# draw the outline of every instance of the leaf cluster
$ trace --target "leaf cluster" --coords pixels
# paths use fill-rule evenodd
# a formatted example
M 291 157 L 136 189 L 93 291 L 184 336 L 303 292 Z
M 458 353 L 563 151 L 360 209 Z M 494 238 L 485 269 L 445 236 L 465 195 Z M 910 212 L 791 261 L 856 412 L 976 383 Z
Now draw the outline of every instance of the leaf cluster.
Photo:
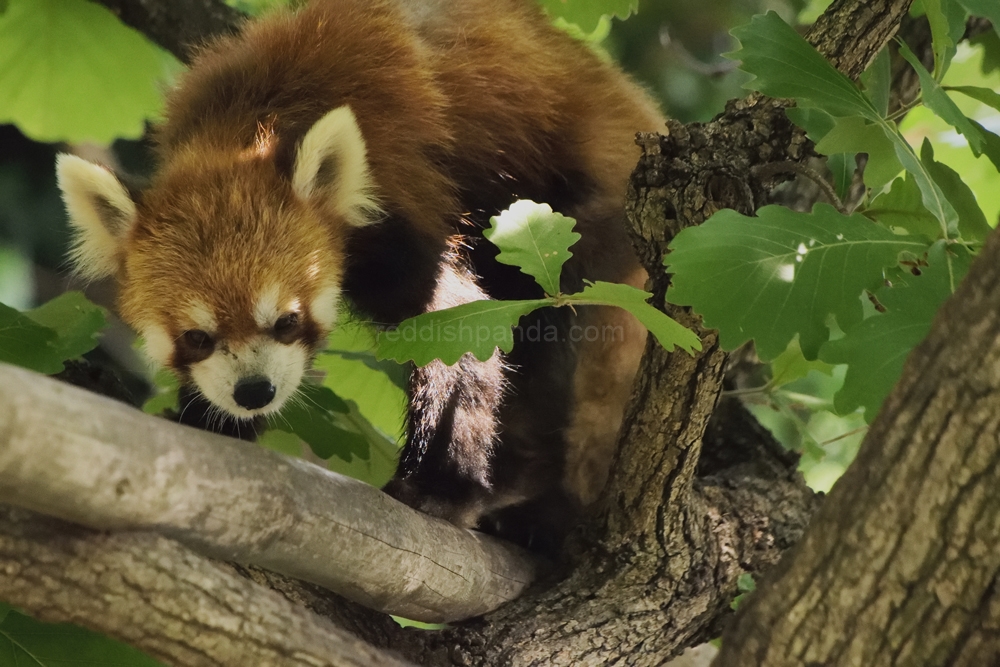
M 96 347 L 98 342 L 97 335 L 106 324 L 106 316 L 103 309 L 90 302 L 79 292 L 68 292 L 35 309 L 23 313 L 0 303 L 0 361 L 17 365 L 46 374 L 54 374 L 62 371 L 66 360 L 77 358 Z
M 935 159 L 934 145 L 925 137 L 917 151 L 896 123 L 914 104 L 892 114 L 889 108 L 891 74 L 889 50 L 881 52 L 857 85 L 839 72 L 772 11 L 733 31 L 742 47 L 730 56 L 755 78 L 748 86 L 768 95 L 795 100 L 787 115 L 804 129 L 827 159 L 836 192 L 845 197 L 854 179 L 858 152 L 868 155 L 863 175 L 866 194 L 850 214 L 821 203 L 805 214 L 767 205 L 750 218 L 724 209 L 698 227 L 685 230 L 672 241 L 665 263 L 673 277 L 667 300 L 694 308 L 710 327 L 718 328 L 723 348 L 732 350 L 752 340 L 760 359 L 771 364 L 771 378 L 758 388 L 740 392 L 769 394 L 772 406 L 786 399 L 775 395 L 787 381 L 789 368 L 807 369 L 810 363 L 848 367 L 844 380 L 831 405 L 817 399 L 817 409 L 834 409 L 843 415 L 861 408 L 870 422 L 899 377 L 907 354 L 926 334 L 940 305 L 952 294 L 991 228 L 973 192 L 956 171 Z M 904 43 L 896 44 L 899 54 L 915 71 L 921 85 L 920 104 L 955 129 L 975 158 L 984 157 L 995 172 L 1000 166 L 1000 137 L 963 112 L 954 95 L 966 96 L 1000 112 L 1000 95 L 986 87 L 942 85 L 969 13 L 987 16 L 997 13 L 993 3 L 927 0 L 922 4 L 933 31 L 935 66 L 929 72 Z
M 483 234 L 501 249 L 496 261 L 516 266 L 535 279 L 546 294 L 542 299 L 498 301 L 488 300 L 477 301 L 411 318 L 379 336 L 378 353 L 380 358 L 426 365 L 438 359 L 450 366 L 467 353 L 483 362 L 500 350 L 510 352 L 514 345 L 514 329 L 522 317 L 538 309 L 547 307 L 616 306 L 631 312 L 666 349 L 680 348 L 688 352 L 701 348 L 700 341 L 694 333 L 646 302 L 650 294 L 628 285 L 589 281 L 582 292 L 565 295 L 560 288 L 560 277 L 563 265 L 572 255 L 569 249 L 581 237 L 573 231 L 575 221 L 552 210 L 548 205 L 521 199 L 500 215 L 491 218 L 491 226 Z

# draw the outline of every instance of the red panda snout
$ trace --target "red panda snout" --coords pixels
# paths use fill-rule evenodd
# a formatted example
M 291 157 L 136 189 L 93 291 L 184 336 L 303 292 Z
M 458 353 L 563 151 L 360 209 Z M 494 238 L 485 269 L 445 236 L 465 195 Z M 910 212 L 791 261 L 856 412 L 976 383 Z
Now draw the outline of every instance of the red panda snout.
M 280 411 L 296 393 L 314 358 L 336 321 L 339 301 L 339 287 L 328 271 L 316 270 L 318 282 L 301 281 L 285 282 L 277 278 L 252 285 L 248 276 L 243 282 L 227 281 L 228 287 L 216 285 L 220 289 L 170 295 L 164 291 L 164 302 L 142 320 L 131 322 L 145 339 L 145 350 L 153 362 L 174 372 L 183 385 L 205 399 L 219 416 L 248 420 Z M 307 273 L 319 257 L 306 255 L 301 272 Z
M 307 370 L 311 364 L 314 350 L 301 341 L 284 343 L 268 335 L 257 335 L 242 344 L 221 343 L 206 359 L 190 364 L 185 373 L 201 394 L 212 404 L 223 412 L 240 419 L 248 419 L 277 412 L 288 402 L 298 389 Z

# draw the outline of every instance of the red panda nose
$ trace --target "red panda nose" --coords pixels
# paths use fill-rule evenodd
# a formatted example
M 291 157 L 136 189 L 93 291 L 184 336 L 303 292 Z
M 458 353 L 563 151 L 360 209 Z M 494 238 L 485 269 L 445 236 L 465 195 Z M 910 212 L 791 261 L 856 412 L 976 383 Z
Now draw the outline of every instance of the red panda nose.
M 239 382 L 234 389 L 233 398 L 238 405 L 249 410 L 259 409 L 269 404 L 276 394 L 276 389 L 269 379 L 261 377 L 252 377 Z

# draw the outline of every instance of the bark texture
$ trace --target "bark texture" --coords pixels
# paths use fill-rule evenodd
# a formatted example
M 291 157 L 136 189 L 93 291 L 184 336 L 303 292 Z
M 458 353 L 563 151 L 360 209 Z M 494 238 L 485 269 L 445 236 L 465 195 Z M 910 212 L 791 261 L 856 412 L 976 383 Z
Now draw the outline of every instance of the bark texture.
M 645 543 L 612 551 L 582 534 L 577 536 L 578 559 L 565 564 L 566 571 L 492 613 L 437 634 L 403 634 L 391 638 L 388 645 L 416 663 L 428 665 L 608 665 L 624 660 L 629 665 L 663 665 L 685 648 L 717 636 L 736 589 L 736 578 L 745 571 L 765 571 L 800 534 L 819 501 L 805 486 L 796 470 L 796 457 L 789 458 L 753 421 L 738 402 L 726 402 L 715 418 L 710 442 L 718 464 L 695 482 L 687 500 L 693 509 L 683 513 L 684 521 L 669 535 L 666 524 L 653 531 Z M 735 440 L 729 435 L 735 428 L 745 436 Z
M 962 284 L 938 314 L 928 338 L 910 354 L 901 380 L 874 421 L 854 463 L 837 483 L 800 544 L 786 556 L 771 582 L 752 597 L 725 640 L 716 664 L 730 666 L 870 665 L 874 666 L 991 665 L 1000 660 L 1000 601 L 996 596 L 1000 562 L 1000 359 L 1000 236 L 993 234 Z
M 483 614 L 518 596 L 535 577 L 536 561 L 517 547 L 418 513 L 368 485 L 247 443 L 166 422 L 111 400 L 8 365 L 0 366 L 0 500 L 102 530 L 155 530 L 212 557 L 256 565 L 313 582 L 377 610 L 433 623 Z
M 224 665 L 323 666 L 400 666 L 408 663 L 373 647 L 300 606 L 228 569 L 195 555 L 174 542 L 152 533 L 102 533 L 27 511 L 0 505 L 0 597 L 45 621 L 70 622 L 99 631 L 141 649 L 168 664 L 196 667 Z

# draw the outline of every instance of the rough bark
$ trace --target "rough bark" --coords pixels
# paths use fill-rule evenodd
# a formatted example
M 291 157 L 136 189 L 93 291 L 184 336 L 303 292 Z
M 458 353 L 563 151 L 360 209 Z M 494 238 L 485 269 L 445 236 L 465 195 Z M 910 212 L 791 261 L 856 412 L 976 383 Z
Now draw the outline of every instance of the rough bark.
M 517 547 L 418 513 L 368 485 L 248 443 L 165 422 L 111 400 L 8 365 L 0 366 L 0 500 L 94 528 L 112 530 L 155 530 L 212 557 L 257 565 L 321 585 L 371 608 L 428 622 L 443 622 L 482 614 L 517 596 L 535 578 L 536 562 Z
M 735 400 L 718 411 L 710 440 L 717 464 L 694 482 L 682 537 L 669 536 L 666 544 L 613 552 L 579 534 L 573 548 L 582 550 L 574 561 L 567 563 L 563 575 L 543 582 L 525 595 L 490 614 L 436 634 L 404 634 L 391 637 L 388 646 L 417 663 L 427 665 L 610 665 L 622 660 L 631 665 L 663 665 L 684 648 L 716 637 L 736 591 L 736 578 L 745 571 L 760 572 L 773 565 L 781 553 L 798 538 L 819 500 L 806 488 L 796 470 L 797 458 L 788 456 Z
M 873 665 L 988 665 L 1000 659 L 1000 601 L 997 597 L 1000 562 L 1000 418 L 1000 236 L 994 233 L 962 284 L 938 314 L 928 338 L 909 355 L 902 377 L 871 427 L 852 466 L 837 483 L 803 539 L 741 613 L 725 640 L 716 664 L 730 666 Z
M 894 35 L 911 4 L 911 0 L 870 0 L 866 3 L 853 0 L 836 0 L 811 28 L 807 38 L 835 67 L 852 79 L 856 79 L 876 56 L 889 39 Z
M 150 533 L 101 533 L 31 512 L 0 505 L 0 598 L 30 611 L 42 620 L 73 623 L 96 630 L 133 645 L 167 663 L 193 667 L 227 665 L 319 666 L 324 665 L 403 665 L 408 663 L 363 641 L 267 589 L 160 536 Z

